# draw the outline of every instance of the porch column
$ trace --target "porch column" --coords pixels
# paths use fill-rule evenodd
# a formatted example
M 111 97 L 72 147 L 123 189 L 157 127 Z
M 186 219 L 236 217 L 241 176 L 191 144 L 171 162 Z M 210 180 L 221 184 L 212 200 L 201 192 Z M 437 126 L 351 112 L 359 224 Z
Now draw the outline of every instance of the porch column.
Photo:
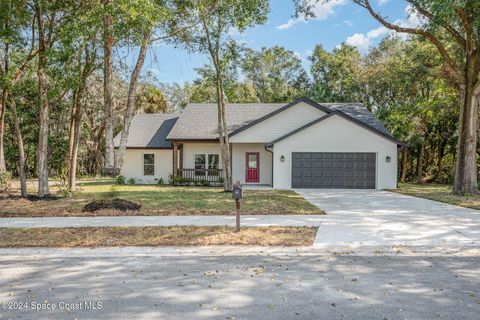
M 230 175 L 233 181 L 233 144 L 231 143 L 229 143 L 230 155 Z M 234 183 L 234 181 L 231 182 Z
M 172 142 L 173 148 L 173 168 L 172 172 L 173 176 L 177 176 L 178 174 L 178 146 L 177 142 Z
M 182 147 L 184 147 L 183 143 L 181 144 L 179 144 L 179 168 L 182 169 L 183 169 L 183 154 L 184 148 Z

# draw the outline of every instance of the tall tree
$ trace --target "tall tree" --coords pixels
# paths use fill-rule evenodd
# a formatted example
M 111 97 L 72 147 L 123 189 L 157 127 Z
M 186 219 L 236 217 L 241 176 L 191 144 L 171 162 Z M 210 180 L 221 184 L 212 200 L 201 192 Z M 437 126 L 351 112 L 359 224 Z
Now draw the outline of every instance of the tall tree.
M 0 171 L 6 170 L 6 165 L 4 155 L 4 124 L 6 110 L 9 103 L 12 111 L 19 155 L 19 164 L 18 168 L 21 181 L 21 197 L 27 197 L 25 173 L 25 159 L 23 141 L 20 129 L 20 122 L 17 117 L 15 101 L 11 96 L 12 90 L 23 77 L 26 70 L 38 52 L 36 48 L 35 37 L 35 20 L 34 16 L 28 8 L 26 1 L 8 1 L 2 2 L 0 9 L 1 21 L 3 22 L 0 27 L 0 36 L 3 47 L 2 53 L 3 60 L 0 69 L 0 81 L 1 85 L 0 100 Z
M 189 33 L 182 33 L 180 37 L 188 46 L 201 52 L 207 53 L 215 71 L 215 75 L 218 130 L 221 153 L 222 163 L 225 174 L 224 190 L 229 191 L 232 189 L 232 177 L 230 147 L 225 107 L 226 103 L 224 87 L 225 79 L 224 73 L 226 64 L 228 64 L 228 48 L 234 49 L 235 47 L 229 37 L 229 33 L 233 30 L 237 30 L 242 33 L 247 28 L 266 21 L 269 10 L 269 4 L 267 0 L 197 0 L 192 3 L 193 5 L 186 8 L 186 17 L 200 21 L 200 27 L 192 29 Z
M 307 74 L 302 65 L 301 58 L 294 52 L 279 46 L 275 46 L 270 48 L 263 48 L 258 51 L 251 49 L 247 49 L 241 65 L 243 71 L 248 81 L 252 83 L 254 87 L 260 102 L 267 103 L 281 103 L 291 101 L 301 96 L 305 96 L 309 84 Z
M 103 67 L 104 77 L 104 102 L 105 124 L 105 174 L 113 176 L 115 173 L 115 162 L 113 136 L 114 125 L 113 108 L 113 57 L 112 52 L 115 41 L 114 36 L 112 12 L 115 4 L 110 0 L 102 0 L 104 12 L 103 13 L 103 33 L 104 63 Z
M 363 93 L 362 57 L 356 48 L 343 43 L 340 47 L 333 49 L 331 53 L 325 51 L 321 45 L 317 45 L 309 58 L 311 62 L 311 74 L 314 80 L 314 84 L 311 92 L 312 98 L 318 101 L 329 102 L 363 102 L 369 107 L 368 101 L 365 101 Z
M 415 14 L 419 17 L 420 25 L 412 27 L 405 27 L 395 22 L 391 22 L 372 6 L 369 0 L 351 0 L 356 4 L 367 10 L 371 16 L 388 29 L 421 37 L 431 42 L 440 54 L 444 67 L 444 74 L 452 84 L 459 92 L 460 109 L 458 127 L 458 137 L 453 192 L 457 194 L 478 194 L 477 169 L 478 109 L 480 102 L 480 27 L 480 2 L 476 0 L 454 1 L 422 0 L 406 0 L 411 14 Z M 312 3 L 328 0 L 296 0 L 297 12 L 312 15 Z
M 73 90 L 71 111 L 69 141 L 69 168 L 68 187 L 70 191 L 75 191 L 76 187 L 77 166 L 80 137 L 80 131 L 82 120 L 82 116 L 84 111 L 83 106 L 83 99 L 86 89 L 88 78 L 96 68 L 96 49 L 93 43 L 90 45 L 86 45 L 80 58 L 84 62 L 79 64 L 79 77 L 77 86 Z

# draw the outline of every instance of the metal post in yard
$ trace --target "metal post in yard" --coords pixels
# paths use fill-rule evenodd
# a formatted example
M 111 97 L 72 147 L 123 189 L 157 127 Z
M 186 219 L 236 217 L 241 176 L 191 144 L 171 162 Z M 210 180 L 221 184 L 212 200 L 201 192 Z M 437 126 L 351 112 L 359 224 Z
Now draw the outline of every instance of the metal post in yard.
M 240 230 L 240 201 L 242 198 L 242 189 L 239 181 L 236 181 L 233 188 L 232 193 L 232 197 L 235 201 L 236 211 L 236 232 L 239 232 Z
M 240 230 L 240 200 L 238 199 L 235 200 L 236 204 L 236 232 L 239 232 Z

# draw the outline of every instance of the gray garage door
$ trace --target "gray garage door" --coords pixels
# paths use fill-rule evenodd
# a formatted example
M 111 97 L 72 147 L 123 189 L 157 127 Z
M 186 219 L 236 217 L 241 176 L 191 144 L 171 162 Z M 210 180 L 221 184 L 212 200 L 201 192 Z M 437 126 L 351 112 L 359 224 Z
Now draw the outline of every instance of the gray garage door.
M 376 161 L 376 153 L 305 153 L 307 152 L 298 153 L 294 152 L 292 155 L 292 188 L 335 188 L 358 189 L 375 189 Z

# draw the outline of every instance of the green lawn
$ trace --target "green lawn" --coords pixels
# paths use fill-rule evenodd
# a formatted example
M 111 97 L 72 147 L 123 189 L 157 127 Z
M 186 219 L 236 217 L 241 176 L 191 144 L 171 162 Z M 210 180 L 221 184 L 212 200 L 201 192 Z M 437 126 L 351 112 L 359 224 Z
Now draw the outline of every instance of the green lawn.
M 22 199 L 0 198 L 0 216 L 76 216 L 99 215 L 216 215 L 231 214 L 234 210 L 235 205 L 230 193 L 225 193 L 221 188 L 201 187 L 180 187 L 149 185 L 113 185 L 111 181 L 100 181 L 91 180 L 78 183 L 79 190 L 71 197 L 62 198 L 58 200 L 49 200 L 31 201 Z M 287 190 L 245 190 L 243 199 L 241 203 L 243 214 L 321 214 L 324 213 L 295 192 Z M 92 200 L 118 198 L 127 200 L 143 205 L 139 211 L 129 211 L 125 212 L 108 209 L 101 210 L 94 213 L 82 212 L 83 206 Z
M 400 183 L 398 189 L 390 190 L 391 191 L 400 193 L 419 197 L 437 201 L 480 210 L 480 195 L 472 196 L 458 196 L 452 194 L 452 185 L 426 184 L 422 184 Z

